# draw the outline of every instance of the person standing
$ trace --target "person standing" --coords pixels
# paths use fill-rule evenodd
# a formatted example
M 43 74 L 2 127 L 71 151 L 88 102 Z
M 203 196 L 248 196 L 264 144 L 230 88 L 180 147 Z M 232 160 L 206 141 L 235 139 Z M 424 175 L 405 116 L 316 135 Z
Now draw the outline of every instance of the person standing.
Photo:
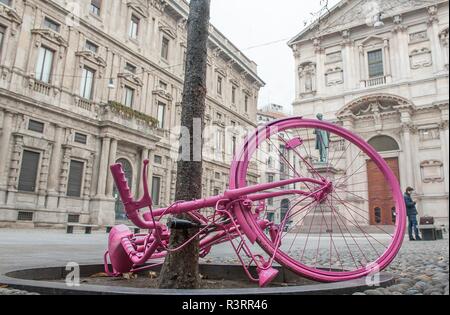
M 412 199 L 411 195 L 414 190 L 412 187 L 408 187 L 406 190 L 404 197 L 405 202 L 406 206 L 408 221 L 409 225 L 408 226 L 409 239 L 412 241 L 416 241 L 414 240 L 420 241 L 421 239 L 419 235 L 419 232 L 417 218 L 418 212 L 416 206 L 416 202 Z M 413 233 L 414 231 L 414 235 L 413 237 Z

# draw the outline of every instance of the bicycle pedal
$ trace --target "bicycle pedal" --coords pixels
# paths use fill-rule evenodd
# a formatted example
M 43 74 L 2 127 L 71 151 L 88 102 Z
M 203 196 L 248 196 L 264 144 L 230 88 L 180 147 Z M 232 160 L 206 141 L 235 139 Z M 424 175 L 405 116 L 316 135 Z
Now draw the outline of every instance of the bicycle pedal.
M 275 279 L 279 272 L 279 271 L 271 267 L 272 268 L 266 269 L 259 269 L 257 270 L 259 278 L 259 285 L 261 288 L 265 287 L 269 284 Z

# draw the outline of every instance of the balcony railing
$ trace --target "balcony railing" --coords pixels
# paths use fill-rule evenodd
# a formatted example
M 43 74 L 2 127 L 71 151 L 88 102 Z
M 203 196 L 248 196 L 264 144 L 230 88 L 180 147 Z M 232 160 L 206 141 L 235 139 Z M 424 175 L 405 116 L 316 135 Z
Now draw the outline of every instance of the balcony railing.
M 365 81 L 366 88 L 367 87 L 371 87 L 375 86 L 382 85 L 386 84 L 386 76 L 383 76 L 379 77 L 371 78 Z
M 91 111 L 94 104 L 94 102 L 90 100 L 82 98 L 81 98 L 76 101 L 77 102 L 77 106 L 88 111 Z
M 34 81 L 33 88 L 34 91 L 45 95 L 49 96 L 52 88 L 52 86 L 48 84 L 41 81 Z

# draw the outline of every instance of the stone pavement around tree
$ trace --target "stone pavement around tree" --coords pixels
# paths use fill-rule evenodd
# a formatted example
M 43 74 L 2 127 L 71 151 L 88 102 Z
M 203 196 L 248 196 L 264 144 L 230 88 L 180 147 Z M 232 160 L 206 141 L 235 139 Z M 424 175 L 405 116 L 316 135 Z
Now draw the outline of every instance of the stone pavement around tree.
M 40 266 L 58 266 L 65 265 L 69 262 L 76 262 L 80 264 L 100 264 L 103 252 L 106 247 L 107 237 L 106 233 L 95 233 L 91 235 L 76 234 L 68 235 L 59 230 L 20 230 L 0 229 L 0 274 L 12 268 L 16 269 Z M 396 284 L 388 288 L 376 288 L 363 292 L 354 293 L 357 295 L 449 295 L 449 246 L 448 235 L 445 240 L 433 242 L 411 242 L 406 240 L 397 258 L 386 271 L 396 276 Z M 237 263 L 231 250 L 225 244 L 220 247 L 216 247 L 204 261 L 211 262 Z M 26 292 L 4 288 L 0 284 L 0 295 L 33 294 Z

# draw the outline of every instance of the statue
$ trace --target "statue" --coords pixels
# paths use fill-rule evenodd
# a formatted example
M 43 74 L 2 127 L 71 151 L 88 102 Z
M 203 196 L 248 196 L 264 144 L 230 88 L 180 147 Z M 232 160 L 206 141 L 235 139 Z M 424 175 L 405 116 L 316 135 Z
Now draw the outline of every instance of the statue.
M 319 150 L 320 156 L 320 160 L 319 158 L 320 163 L 327 163 L 328 161 L 328 155 L 330 139 L 330 135 L 328 131 L 317 129 L 313 132 L 316 136 L 316 150 Z M 317 118 L 318 119 L 322 121 L 323 119 L 323 114 L 318 113 Z

